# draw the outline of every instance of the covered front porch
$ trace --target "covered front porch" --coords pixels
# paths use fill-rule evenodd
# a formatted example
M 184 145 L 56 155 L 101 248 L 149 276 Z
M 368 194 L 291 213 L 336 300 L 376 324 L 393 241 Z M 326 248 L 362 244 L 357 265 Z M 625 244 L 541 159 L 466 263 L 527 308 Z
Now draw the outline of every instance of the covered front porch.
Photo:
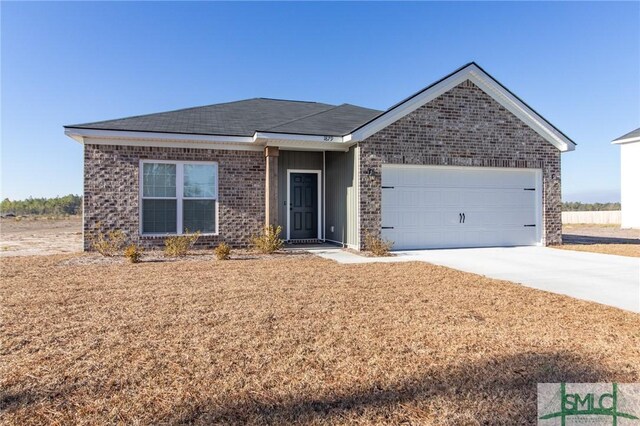
M 265 220 L 268 225 L 281 226 L 282 230 L 281 236 L 288 244 L 298 244 L 322 242 L 326 241 L 354 248 L 358 248 L 357 213 L 357 147 L 351 147 L 347 151 L 311 150 L 294 150 L 268 146 L 265 150 L 266 169 L 265 192 Z

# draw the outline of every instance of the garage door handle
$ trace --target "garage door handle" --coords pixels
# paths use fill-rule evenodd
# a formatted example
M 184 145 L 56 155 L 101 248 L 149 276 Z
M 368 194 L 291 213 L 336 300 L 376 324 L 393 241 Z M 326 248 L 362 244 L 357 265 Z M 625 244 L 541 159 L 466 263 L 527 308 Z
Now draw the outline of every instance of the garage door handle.
M 462 213 L 459 213 L 459 223 L 462 223 Z
M 536 225 L 534 224 L 525 224 L 524 227 L 536 227 Z
M 462 223 L 465 223 L 466 219 L 465 213 L 463 213 L 462 216 Z
M 394 227 L 392 227 L 386 226 L 388 227 L 382 226 L 381 229 L 394 229 Z

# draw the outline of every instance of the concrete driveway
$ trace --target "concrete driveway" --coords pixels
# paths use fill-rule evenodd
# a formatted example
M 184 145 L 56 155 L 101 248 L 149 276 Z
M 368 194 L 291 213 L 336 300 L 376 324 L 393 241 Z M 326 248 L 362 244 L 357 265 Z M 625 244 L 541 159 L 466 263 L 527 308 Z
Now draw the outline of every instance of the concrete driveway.
M 367 258 L 342 251 L 319 255 L 344 263 L 365 263 L 369 261 L 387 261 L 391 262 L 414 261 L 423 261 L 493 278 L 506 280 L 522 284 L 526 286 L 600 303 L 640 313 L 640 259 L 620 256 L 555 249 L 544 247 L 513 247 L 511 248 L 483 248 L 461 249 L 421 250 L 395 252 L 396 256 L 388 258 Z

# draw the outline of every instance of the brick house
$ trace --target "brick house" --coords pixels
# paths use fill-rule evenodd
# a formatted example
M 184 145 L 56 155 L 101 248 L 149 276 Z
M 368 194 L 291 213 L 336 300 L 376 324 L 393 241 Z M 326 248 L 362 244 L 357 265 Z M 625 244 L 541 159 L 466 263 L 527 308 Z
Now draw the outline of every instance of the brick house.
M 208 247 L 224 241 L 234 246 L 243 246 L 267 224 L 279 224 L 287 241 L 329 241 L 362 250 L 367 233 L 393 240 L 395 249 L 533 245 L 547 245 L 561 243 L 560 153 L 573 150 L 576 144 L 473 62 L 382 112 L 347 104 L 337 105 L 261 98 L 65 127 L 65 133 L 84 145 L 84 226 L 86 250 L 98 222 L 105 229 L 122 229 L 130 240 L 147 247 L 161 244 L 165 236 L 200 230 L 200 244 Z

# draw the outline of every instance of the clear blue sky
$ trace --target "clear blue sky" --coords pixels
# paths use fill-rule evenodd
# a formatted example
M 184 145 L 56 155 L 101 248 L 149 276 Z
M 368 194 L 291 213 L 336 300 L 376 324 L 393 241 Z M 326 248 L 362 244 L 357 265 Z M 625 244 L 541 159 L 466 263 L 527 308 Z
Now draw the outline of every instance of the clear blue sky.
M 469 61 L 477 62 L 578 143 L 577 151 L 563 155 L 562 183 L 564 200 L 589 202 L 619 200 L 619 148 L 609 142 L 640 125 L 640 3 L 516 3 L 130 3 L 126 2 L 46 3 L 1 3 L 1 91 L 2 183 L 0 197 L 18 198 L 82 192 L 82 146 L 63 135 L 62 125 L 86 122 L 254 97 L 270 97 L 354 104 L 383 110 Z

